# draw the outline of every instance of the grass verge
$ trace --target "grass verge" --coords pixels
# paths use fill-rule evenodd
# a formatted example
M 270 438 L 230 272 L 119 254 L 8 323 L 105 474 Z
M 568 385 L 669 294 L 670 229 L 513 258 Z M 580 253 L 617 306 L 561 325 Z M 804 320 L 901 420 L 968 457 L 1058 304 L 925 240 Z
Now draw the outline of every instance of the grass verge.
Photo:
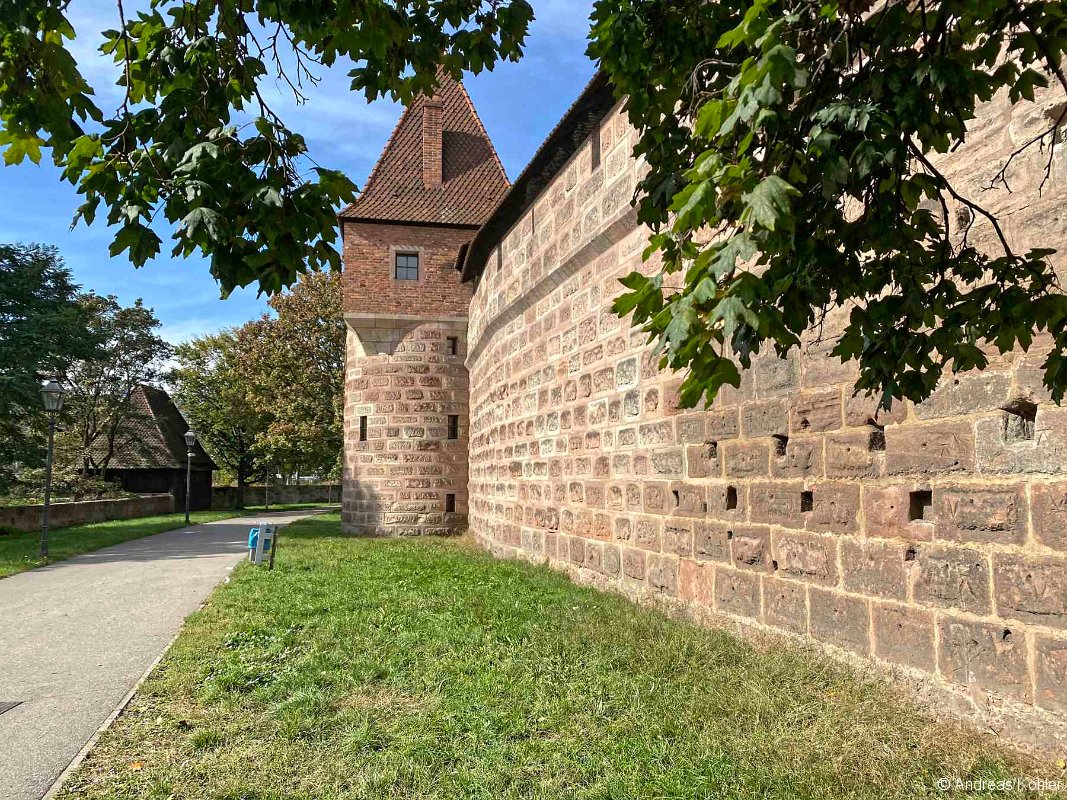
M 443 540 L 364 540 L 339 537 L 337 514 L 290 524 L 273 572 L 243 566 L 189 622 L 160 667 L 68 783 L 63 796 L 87 798 L 204 798 L 258 800 L 592 798 L 874 798 L 946 796 L 935 788 L 938 779 L 1001 780 L 1037 768 L 954 725 L 936 724 L 910 708 L 886 685 L 861 681 L 836 665 L 789 646 L 759 650 L 726 632 L 702 629 L 571 582 L 546 568 L 495 560 L 462 542 Z M 1011 791 L 963 793 L 950 796 L 1016 797 Z
M 49 559 L 42 559 L 38 556 L 40 537 L 40 531 L 0 535 L 0 579 L 8 576 L 88 552 L 157 533 L 185 527 L 184 513 L 162 515 L 86 524 L 49 531 Z M 222 511 L 203 511 L 190 514 L 193 524 L 230 518 L 244 512 Z

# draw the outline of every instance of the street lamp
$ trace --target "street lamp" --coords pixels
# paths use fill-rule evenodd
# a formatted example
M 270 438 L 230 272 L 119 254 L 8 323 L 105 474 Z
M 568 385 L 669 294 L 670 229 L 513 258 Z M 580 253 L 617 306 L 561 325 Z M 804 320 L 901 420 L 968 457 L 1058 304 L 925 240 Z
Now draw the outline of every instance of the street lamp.
M 61 384 L 54 378 L 45 383 L 41 389 L 41 397 L 44 408 L 49 417 L 49 426 L 42 526 L 39 552 L 42 559 L 48 557 L 48 534 L 50 497 L 53 465 L 54 445 L 54 438 L 56 419 L 62 409 L 65 391 Z
M 187 526 L 190 522 L 191 474 L 191 464 L 194 453 L 193 449 L 196 442 L 196 435 L 190 428 L 184 435 L 184 439 L 188 449 L 187 456 L 187 479 L 185 503 L 185 522 Z

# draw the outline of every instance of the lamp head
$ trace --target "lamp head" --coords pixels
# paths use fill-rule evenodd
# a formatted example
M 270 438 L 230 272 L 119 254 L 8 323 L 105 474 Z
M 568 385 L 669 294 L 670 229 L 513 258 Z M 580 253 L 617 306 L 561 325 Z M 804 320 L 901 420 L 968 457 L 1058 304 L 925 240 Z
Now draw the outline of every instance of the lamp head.
M 43 405 L 46 411 L 50 413 L 58 413 L 62 409 L 64 398 L 66 391 L 54 377 L 43 384 L 40 391 Z
M 194 432 L 190 429 L 185 433 L 183 437 L 187 446 L 191 450 L 196 442 L 196 436 Z

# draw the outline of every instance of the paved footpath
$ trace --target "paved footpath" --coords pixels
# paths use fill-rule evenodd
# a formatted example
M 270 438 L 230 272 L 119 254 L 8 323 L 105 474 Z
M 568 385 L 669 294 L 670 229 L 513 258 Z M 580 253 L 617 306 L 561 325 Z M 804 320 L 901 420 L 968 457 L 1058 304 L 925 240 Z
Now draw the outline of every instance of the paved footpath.
M 195 611 L 247 552 L 247 532 L 254 520 L 267 517 L 282 524 L 316 512 L 262 514 L 203 524 L 142 538 L 0 580 L 0 702 L 21 701 L 20 705 L 0 715 L 0 800 L 35 800 L 41 797 L 128 693 L 179 630 L 186 616 Z M 278 554 L 284 558 L 284 531 Z

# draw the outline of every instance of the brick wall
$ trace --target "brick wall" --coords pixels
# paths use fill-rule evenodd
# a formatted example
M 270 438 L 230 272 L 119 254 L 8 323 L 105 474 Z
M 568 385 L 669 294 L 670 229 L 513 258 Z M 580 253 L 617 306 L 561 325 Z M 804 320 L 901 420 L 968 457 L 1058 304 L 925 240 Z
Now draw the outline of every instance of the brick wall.
M 414 314 L 425 313 L 449 317 L 467 317 L 471 288 L 460 281 L 454 265 L 459 248 L 473 236 L 473 230 L 464 228 L 385 224 L 344 221 L 342 225 L 344 269 L 344 308 L 346 312 Z M 396 252 L 420 254 L 420 273 L 418 282 L 394 279 L 394 256 Z
M 472 231 L 452 228 L 346 223 L 344 227 L 346 350 L 346 372 L 342 522 L 346 532 L 368 535 L 454 534 L 467 528 L 468 375 L 465 365 L 469 287 L 462 284 L 454 266 L 459 247 L 470 238 Z M 416 250 L 421 253 L 419 282 L 394 281 L 392 252 Z M 449 417 L 457 418 L 456 438 L 450 438 Z
M 982 720 L 1010 740 L 1043 748 L 1067 744 L 1067 410 L 1054 406 L 1040 384 L 1041 350 L 994 357 L 987 372 L 950 376 L 928 401 L 879 413 L 871 401 L 851 395 L 854 368 L 829 358 L 837 318 L 787 359 L 762 358 L 707 411 L 682 411 L 677 404 L 678 376 L 659 372 L 643 336 L 610 313 L 618 277 L 639 268 L 647 233 L 637 226 L 629 203 L 640 167 L 629 157 L 635 135 L 616 112 L 600 125 L 602 163 L 593 170 L 588 143 L 557 176 L 490 258 L 473 297 L 470 318 L 470 525 L 477 539 L 497 555 L 546 562 L 584 580 L 644 599 L 661 599 L 744 624 L 802 637 L 840 655 L 859 656 L 921 680 L 942 709 Z M 1063 222 L 1064 162 L 1056 158 L 1052 184 L 1038 197 L 1032 178 L 1045 167 L 1037 153 L 1013 172 L 1015 193 L 986 193 L 982 199 L 1000 210 L 1013 242 L 1067 248 Z M 975 124 L 976 143 L 955 155 L 946 167 L 971 191 L 1051 112 L 1049 102 L 1012 108 L 994 102 Z

